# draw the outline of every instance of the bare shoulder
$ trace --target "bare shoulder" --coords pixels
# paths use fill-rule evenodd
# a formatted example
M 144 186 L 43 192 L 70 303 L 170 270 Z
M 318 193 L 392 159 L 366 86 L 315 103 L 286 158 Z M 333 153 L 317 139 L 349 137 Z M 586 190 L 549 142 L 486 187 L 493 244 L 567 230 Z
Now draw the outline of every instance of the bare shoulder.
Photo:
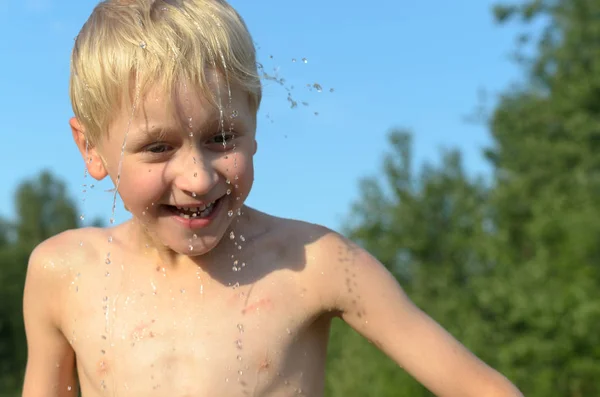
M 72 265 L 98 254 L 97 244 L 106 233 L 105 229 L 95 228 L 82 228 L 77 229 L 68 230 L 47 239 L 36 246 L 30 255 L 29 264 L 30 271 L 44 271 L 51 274 L 59 274 L 67 268 Z
M 298 279 L 311 290 L 322 306 L 322 311 L 340 311 L 340 298 L 346 298 L 347 294 L 341 293 L 350 289 L 352 279 L 357 273 L 357 267 L 374 266 L 381 266 L 368 253 L 343 235 L 322 225 L 288 219 L 276 218 L 272 217 L 270 230 L 259 245 L 265 249 L 276 250 L 282 252 L 280 256 L 287 267 L 296 270 Z
M 60 297 L 73 276 L 91 263 L 97 262 L 102 250 L 107 243 L 108 230 L 99 228 L 83 228 L 68 230 L 47 239 L 36 246 L 31 253 L 28 261 L 25 293 L 34 290 L 37 297 L 43 290 L 50 290 L 54 297 Z

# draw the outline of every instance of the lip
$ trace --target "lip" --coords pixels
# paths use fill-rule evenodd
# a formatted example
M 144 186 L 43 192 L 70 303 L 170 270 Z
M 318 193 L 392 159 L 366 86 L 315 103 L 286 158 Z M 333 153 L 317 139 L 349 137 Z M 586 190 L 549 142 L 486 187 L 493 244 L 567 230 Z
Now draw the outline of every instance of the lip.
M 216 200 L 213 210 L 209 217 L 205 218 L 184 218 L 176 214 L 169 209 L 165 208 L 163 210 L 168 213 L 169 217 L 171 218 L 186 228 L 191 229 L 197 229 L 204 228 L 210 225 L 214 219 L 218 216 L 226 200 L 224 196 Z M 178 207 L 185 208 L 194 208 L 199 206 L 198 204 L 188 205 L 177 205 Z
M 202 202 L 197 203 L 179 204 L 169 204 L 170 206 L 182 208 L 194 208 L 206 206 L 211 203 L 216 201 L 220 199 L 220 198 L 215 199 L 217 200 Z

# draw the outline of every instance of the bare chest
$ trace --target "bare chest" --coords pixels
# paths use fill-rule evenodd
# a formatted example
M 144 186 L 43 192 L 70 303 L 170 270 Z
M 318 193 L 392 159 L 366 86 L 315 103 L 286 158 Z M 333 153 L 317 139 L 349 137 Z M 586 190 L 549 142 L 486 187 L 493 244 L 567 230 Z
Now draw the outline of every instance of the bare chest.
M 140 284 L 130 281 L 84 283 L 71 296 L 65 318 L 64 331 L 76 351 L 78 371 L 84 396 L 93 395 L 164 396 L 246 395 L 267 396 L 304 394 L 316 396 L 321 395 L 329 320 L 321 317 L 301 287 L 281 281 L 255 284 L 234 288 L 213 289 L 193 280 L 179 285 L 169 285 L 157 279 Z

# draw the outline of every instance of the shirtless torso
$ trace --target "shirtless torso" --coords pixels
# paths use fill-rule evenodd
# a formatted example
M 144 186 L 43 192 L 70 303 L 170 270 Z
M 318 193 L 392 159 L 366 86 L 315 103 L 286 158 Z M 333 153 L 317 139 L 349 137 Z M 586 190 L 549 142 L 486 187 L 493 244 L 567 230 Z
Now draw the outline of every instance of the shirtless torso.
M 184 266 L 166 269 L 151 254 L 151 250 L 139 252 L 131 247 L 134 224 L 130 223 L 111 229 L 88 229 L 68 232 L 50 241 L 44 251 L 54 250 L 41 265 L 46 277 L 53 278 L 50 304 L 56 320 L 60 357 L 56 363 L 66 381 L 56 387 L 74 391 L 74 385 L 68 380 L 75 361 L 83 396 L 254 396 L 323 395 L 325 357 L 330 321 L 335 314 L 333 297 L 325 295 L 328 272 L 319 252 L 324 229 L 298 222 L 283 220 L 255 213 L 254 219 L 259 220 L 261 233 L 254 236 L 248 234 L 238 252 L 227 249 L 211 258 L 213 268 Z

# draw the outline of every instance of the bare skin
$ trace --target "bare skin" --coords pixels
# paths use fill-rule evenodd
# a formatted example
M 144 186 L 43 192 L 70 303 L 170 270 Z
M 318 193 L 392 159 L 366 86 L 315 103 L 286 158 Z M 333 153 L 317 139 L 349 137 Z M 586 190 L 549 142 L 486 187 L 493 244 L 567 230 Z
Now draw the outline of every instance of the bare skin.
M 296 395 L 321 396 L 323 392 L 326 347 L 331 318 L 339 316 L 374 343 L 439 396 L 520 396 L 519 392 L 503 377 L 478 360 L 412 304 L 383 266 L 363 251 L 338 235 L 318 226 L 271 217 L 247 208 L 237 225 L 239 230 L 247 231 L 241 251 L 226 237 L 201 265 L 162 266 L 152 248 L 139 249 L 142 234 L 133 221 L 112 229 L 88 229 L 66 232 L 47 241 L 37 248 L 31 258 L 25 291 L 25 320 L 30 351 L 23 396 L 77 396 L 77 373 L 83 396 L 289 396 Z M 232 271 L 234 259 L 242 270 Z

